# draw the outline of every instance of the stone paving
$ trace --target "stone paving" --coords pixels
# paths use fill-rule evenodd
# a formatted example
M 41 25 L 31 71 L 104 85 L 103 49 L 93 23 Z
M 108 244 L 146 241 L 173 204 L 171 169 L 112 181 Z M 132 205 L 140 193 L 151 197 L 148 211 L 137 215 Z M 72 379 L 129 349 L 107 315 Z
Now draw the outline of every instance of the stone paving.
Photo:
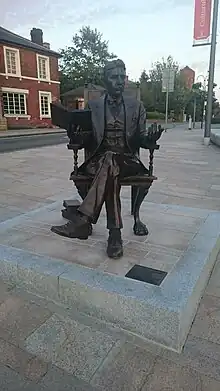
M 113 326 L 104 324 L 96 319 L 84 315 L 36 296 L 14 285 L 0 281 L 0 391 L 63 391 L 67 390 L 138 391 L 219 391 L 220 387 L 220 257 L 219 257 L 195 319 L 183 351 L 180 355 L 149 344 Z M 181 236 L 192 227 L 200 222 L 202 210 L 220 210 L 220 150 L 214 146 L 206 147 L 202 146 L 202 135 L 200 131 L 186 131 L 174 129 L 165 133 L 161 141 L 161 150 L 156 153 L 155 172 L 159 179 L 152 188 L 144 207 L 149 208 L 150 202 L 154 204 L 156 221 L 160 221 L 155 209 L 165 207 L 171 228 L 163 226 L 157 231 L 153 224 L 153 215 L 148 215 L 149 223 L 160 241 L 159 247 L 151 241 L 149 251 L 159 251 L 155 261 L 161 261 L 161 253 L 167 249 L 167 230 L 175 234 L 175 215 L 182 226 Z M 2 221 L 10 219 L 23 213 L 71 196 L 74 188 L 67 179 L 72 167 L 71 155 L 63 145 L 0 155 L 0 166 L 3 174 L 0 180 L 0 216 Z M 181 208 L 172 208 L 172 204 L 193 207 L 195 216 L 182 216 Z M 24 234 L 24 227 L 18 227 L 10 232 L 11 238 L 1 237 L 0 243 L 5 240 L 13 242 L 13 236 Z M 130 194 L 128 189 L 123 189 L 124 204 L 128 206 Z M 131 247 L 132 255 L 139 250 L 143 243 L 137 242 L 137 248 Z M 173 245 L 179 241 L 174 235 Z M 145 152 L 142 160 L 146 159 Z
M 51 225 L 58 225 L 66 222 L 61 216 L 61 202 L 50 205 L 54 206 L 55 210 L 45 210 L 45 208 L 40 208 L 38 212 L 33 215 L 28 213 L 24 217 L 12 219 L 10 227 L 3 228 L 5 225 L 0 224 L 0 243 L 45 255 L 54 258 L 63 259 L 64 261 L 78 264 L 103 271 L 123 276 L 136 264 L 151 267 L 169 272 L 187 249 L 191 241 L 208 216 L 208 211 L 195 209 L 190 210 L 190 216 L 188 207 L 181 211 L 181 215 L 176 214 L 176 207 L 165 205 L 160 205 L 153 203 L 146 203 L 142 209 L 142 214 L 148 225 L 150 233 L 147 237 L 135 237 L 132 231 L 133 223 L 133 219 L 129 212 L 129 202 L 124 200 L 123 217 L 124 227 L 123 231 L 124 251 L 124 257 L 115 263 L 106 256 L 106 247 L 108 232 L 106 228 L 106 220 L 104 212 L 100 218 L 99 222 L 94 228 L 92 236 L 87 241 L 77 240 L 72 240 L 54 235 L 50 230 Z

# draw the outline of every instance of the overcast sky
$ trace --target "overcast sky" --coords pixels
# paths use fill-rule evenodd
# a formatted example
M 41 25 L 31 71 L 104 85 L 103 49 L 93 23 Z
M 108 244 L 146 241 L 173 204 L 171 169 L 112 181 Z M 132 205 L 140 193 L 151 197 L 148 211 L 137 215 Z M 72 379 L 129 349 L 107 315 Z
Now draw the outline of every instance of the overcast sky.
M 83 25 L 89 25 L 93 28 L 97 28 L 109 42 L 109 49 L 126 62 L 128 76 L 133 79 L 138 79 L 143 68 L 148 70 L 153 62 L 171 54 L 182 66 L 188 65 L 195 69 L 197 76 L 200 74 L 207 75 L 209 56 L 209 47 L 192 47 L 194 9 L 194 0 L 186 0 L 182 2 L 178 0 L 137 0 L 133 2 L 129 0 L 79 0 L 53 0 L 53 4 L 47 0 L 14 0 L 14 4 L 6 0 L 1 0 L 0 25 L 29 39 L 31 27 L 38 27 L 44 30 L 44 41 L 50 42 L 52 49 L 57 50 L 71 44 L 71 38 L 79 29 Z M 220 88 L 220 52 L 218 43 L 217 47 L 216 70 L 216 81 Z

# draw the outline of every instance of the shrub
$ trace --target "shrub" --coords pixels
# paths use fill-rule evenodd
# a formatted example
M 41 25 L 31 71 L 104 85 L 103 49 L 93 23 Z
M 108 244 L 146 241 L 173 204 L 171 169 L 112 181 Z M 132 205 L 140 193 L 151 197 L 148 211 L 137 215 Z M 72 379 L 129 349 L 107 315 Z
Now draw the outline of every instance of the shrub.
M 166 119 L 165 118 L 165 114 L 164 113 L 160 113 L 156 111 L 154 112 L 147 112 L 147 119 L 162 120 Z
M 212 119 L 211 123 L 214 124 L 220 124 L 220 117 L 216 117 L 212 118 Z

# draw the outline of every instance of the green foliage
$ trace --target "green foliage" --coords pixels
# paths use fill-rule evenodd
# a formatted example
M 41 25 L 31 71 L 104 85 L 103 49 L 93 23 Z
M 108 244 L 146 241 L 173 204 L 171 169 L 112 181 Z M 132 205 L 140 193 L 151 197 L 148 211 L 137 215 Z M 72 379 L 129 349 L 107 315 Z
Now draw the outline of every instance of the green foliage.
M 211 123 L 214 124 L 220 124 L 220 117 L 216 117 L 212 118 L 212 119 Z
M 149 120 L 153 119 L 152 120 L 154 119 L 155 120 L 163 120 L 165 119 L 165 115 L 164 113 L 160 113 L 156 111 L 152 111 L 154 112 L 147 112 L 147 119 Z
M 62 57 L 60 64 L 61 74 L 61 89 L 62 93 L 74 88 L 84 85 L 84 83 L 90 81 L 96 84 L 103 84 L 102 77 L 102 70 L 106 62 L 107 61 L 116 57 L 113 53 L 109 53 L 108 46 L 108 42 L 104 40 L 102 34 L 95 29 L 93 31 L 89 26 L 85 26 L 80 29 L 78 33 L 73 36 L 72 41 L 72 45 L 60 50 Z
M 203 115 L 204 105 L 207 100 L 207 91 L 204 90 L 201 83 L 195 83 L 192 87 L 192 88 L 193 89 L 189 90 L 188 99 L 186 102 L 186 113 L 191 115 L 193 118 L 194 104 L 196 104 L 196 121 L 200 121 Z M 214 84 L 213 87 L 213 103 L 212 107 L 213 115 L 215 112 L 217 108 L 218 110 L 219 104 L 215 96 L 215 93 L 214 88 L 218 85 Z
M 185 89 L 184 82 L 181 78 L 179 71 L 179 67 L 175 60 L 170 56 L 166 59 L 162 58 L 162 62 L 158 61 L 152 65 L 152 67 L 147 75 L 145 69 L 142 73 L 140 79 L 141 93 L 141 97 L 144 104 L 148 111 L 155 111 L 165 113 L 165 108 L 166 94 L 162 90 L 162 84 L 163 72 L 165 68 L 170 68 L 174 69 L 176 74 L 175 81 L 175 88 L 174 92 L 169 94 L 169 110 L 173 110 L 177 115 L 181 113 L 184 108 L 185 100 Z

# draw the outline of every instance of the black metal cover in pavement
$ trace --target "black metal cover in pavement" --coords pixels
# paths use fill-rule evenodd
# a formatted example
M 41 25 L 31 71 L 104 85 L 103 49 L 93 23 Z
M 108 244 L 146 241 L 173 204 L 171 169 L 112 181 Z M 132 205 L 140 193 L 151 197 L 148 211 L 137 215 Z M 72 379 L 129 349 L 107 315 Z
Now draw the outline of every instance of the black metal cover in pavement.
M 155 285 L 159 286 L 167 275 L 167 272 L 147 267 L 140 265 L 134 265 L 125 276 L 125 277 L 136 280 Z

